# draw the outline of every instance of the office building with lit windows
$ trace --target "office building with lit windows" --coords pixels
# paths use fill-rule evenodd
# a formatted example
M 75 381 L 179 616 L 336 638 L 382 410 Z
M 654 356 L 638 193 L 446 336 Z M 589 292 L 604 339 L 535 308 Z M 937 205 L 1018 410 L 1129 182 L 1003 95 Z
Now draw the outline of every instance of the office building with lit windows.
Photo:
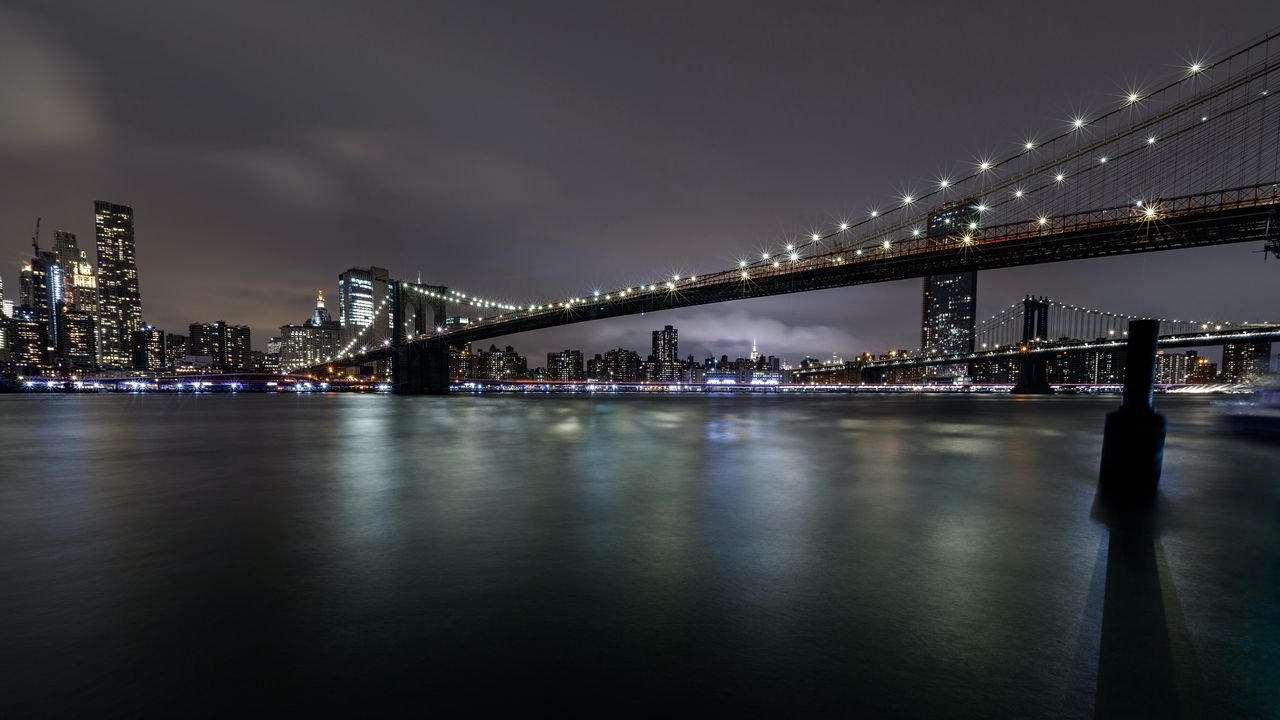
M 651 380 L 675 382 L 679 380 L 681 366 L 678 350 L 678 330 L 668 324 L 662 330 L 652 331 L 652 353 L 653 367 Z
M 925 355 L 936 355 L 958 353 L 965 354 L 974 352 L 977 291 L 977 271 L 928 276 L 923 279 L 923 301 L 921 347 Z M 961 202 L 944 207 L 928 218 L 926 237 L 931 244 L 944 245 L 962 242 L 965 235 L 980 230 L 979 210 L 970 202 Z M 934 376 L 953 376 L 966 374 L 965 365 L 931 367 L 927 374 Z
M 132 363 L 132 355 L 128 346 L 133 332 L 142 328 L 142 313 L 134 239 L 134 218 L 132 207 L 101 201 L 95 201 L 95 227 L 97 246 L 99 312 L 99 365 L 105 368 L 124 368 Z
M 389 276 L 389 272 L 386 268 L 370 267 L 349 269 L 338 276 L 338 321 L 342 329 L 342 341 L 347 344 L 359 336 L 363 342 L 374 344 L 390 337 L 389 314 L 385 314 L 379 323 L 372 327 L 378 308 L 386 298 Z

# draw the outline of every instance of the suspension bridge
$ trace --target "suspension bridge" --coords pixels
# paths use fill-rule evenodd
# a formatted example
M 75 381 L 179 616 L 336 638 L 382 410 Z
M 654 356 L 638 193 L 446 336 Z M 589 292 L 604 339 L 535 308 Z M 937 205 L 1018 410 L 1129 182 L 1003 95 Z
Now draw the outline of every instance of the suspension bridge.
M 632 285 L 575 296 L 518 301 L 468 293 L 446 286 L 392 280 L 373 320 L 324 364 L 358 365 L 389 359 L 397 393 L 448 393 L 448 348 L 504 335 L 581 322 L 735 300 L 963 272 L 1253 241 L 1280 258 L 1280 110 L 1274 106 L 1280 68 L 1280 38 L 1268 36 L 1240 47 L 1211 62 L 1197 62 L 1153 89 L 1133 88 L 1100 113 L 1078 115 L 1040 137 L 1021 138 L 1003 155 L 979 158 L 959 173 L 930 180 L 920 193 L 905 193 L 860 217 L 798 235 L 768 250 L 704 274 L 644 278 Z M 988 323 L 973 354 L 1015 352 L 1012 325 Z M 1123 316 L 1072 314 L 1074 323 L 1095 323 L 1109 343 Z M 1172 333 L 1187 338 L 1198 333 L 1202 345 L 1221 342 L 1239 327 L 1227 331 L 1205 327 Z M 448 305 L 469 307 L 475 315 L 467 324 L 446 323 Z M 915 357 L 902 360 L 922 364 L 956 362 L 955 355 L 944 358 Z M 1050 352 L 1049 346 L 1030 348 L 1019 335 L 1016 352 Z M 372 343 L 377 323 L 389 324 L 389 337 Z M 1062 337 L 1098 334 L 1082 327 Z

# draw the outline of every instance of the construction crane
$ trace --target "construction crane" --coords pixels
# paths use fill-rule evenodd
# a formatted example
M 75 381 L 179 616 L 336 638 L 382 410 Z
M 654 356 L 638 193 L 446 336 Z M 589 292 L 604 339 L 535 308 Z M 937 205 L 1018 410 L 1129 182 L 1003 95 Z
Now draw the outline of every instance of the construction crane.
M 32 237 L 32 244 L 35 256 L 39 257 L 39 245 L 38 245 L 40 230 L 41 218 L 37 216 L 34 233 Z

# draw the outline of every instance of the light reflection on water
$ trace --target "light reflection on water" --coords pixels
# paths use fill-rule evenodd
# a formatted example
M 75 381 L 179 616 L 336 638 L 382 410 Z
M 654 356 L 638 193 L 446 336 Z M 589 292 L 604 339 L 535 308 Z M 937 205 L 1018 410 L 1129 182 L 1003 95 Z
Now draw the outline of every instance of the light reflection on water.
M 477 707 L 529 708 L 532 697 L 570 708 L 603 691 L 629 697 L 619 713 L 657 708 L 678 694 L 692 707 L 765 711 L 822 709 L 913 716 L 1090 716 L 1107 683 L 1099 677 L 1099 653 L 1123 668 L 1123 645 L 1103 643 L 1103 612 L 1125 580 L 1108 561 L 1109 531 L 1093 508 L 1102 416 L 1117 402 L 1111 398 L 885 397 L 744 398 L 244 396 L 0 397 L 0 622 L 5 700 L 72 714 L 134 714 L 159 703 L 209 714 L 251 697 L 272 707 L 336 708 L 466 698 Z M 1280 458 L 1275 447 L 1220 434 L 1211 407 L 1200 397 L 1161 400 L 1171 422 L 1161 506 L 1154 529 L 1126 529 L 1126 546 L 1151 551 L 1159 582 L 1132 581 L 1138 613 L 1154 607 L 1168 618 L 1169 663 L 1183 697 L 1205 712 L 1262 716 L 1280 714 L 1271 686 L 1280 673 L 1280 580 L 1273 571 L 1280 553 Z

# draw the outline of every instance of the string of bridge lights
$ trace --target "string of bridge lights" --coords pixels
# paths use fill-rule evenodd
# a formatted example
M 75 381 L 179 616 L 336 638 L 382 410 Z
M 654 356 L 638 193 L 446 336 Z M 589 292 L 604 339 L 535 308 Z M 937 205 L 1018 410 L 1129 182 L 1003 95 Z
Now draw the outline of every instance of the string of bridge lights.
M 868 224 L 879 223 L 895 213 L 902 214 L 929 198 L 955 191 L 963 184 L 988 175 L 1005 165 L 1074 135 L 1079 131 L 1141 104 L 1272 40 L 1270 36 L 1214 62 L 1192 61 L 1180 77 L 1149 93 L 1135 87 L 1128 90 L 1119 106 L 1092 119 L 1080 114 L 1070 119 L 1067 129 L 1040 142 L 1033 138 L 1022 141 L 1017 152 L 1001 159 L 979 158 L 972 173 L 962 178 L 940 177 L 934 189 L 919 196 L 910 191 L 902 195 L 895 206 L 882 213 L 877 207 L 870 210 L 866 218 L 855 222 L 844 220 L 834 229 L 809 233 L 810 244 L 785 243 L 780 250 L 763 250 L 758 260 L 738 259 L 736 270 L 717 272 L 703 278 L 727 276 L 736 272 L 742 281 L 750 280 L 752 270 L 760 268 L 780 269 L 783 262 L 796 263 L 803 260 L 805 249 L 835 238 L 847 237 Z M 1008 188 L 1011 197 L 993 202 L 981 200 L 972 208 L 980 215 L 1008 202 L 1023 200 L 1039 191 L 1060 186 L 1070 178 L 1062 166 L 1130 135 L 1137 134 L 1163 120 L 1181 115 L 1187 110 L 1275 70 L 1271 65 L 1207 94 L 1200 95 L 1063 156 L 1054 158 L 981 191 L 982 195 Z M 506 313 L 540 313 L 572 309 L 605 301 L 625 300 L 643 292 L 676 291 L 681 284 L 697 283 L 699 276 L 682 277 L 677 273 L 669 279 L 606 292 L 595 290 L 588 296 L 541 303 L 518 304 L 475 296 L 453 289 L 441 293 L 408 283 L 416 293 L 439 300 L 504 311 L 496 316 L 476 320 L 503 319 Z M 849 253 L 858 258 L 871 249 L 891 250 L 895 244 L 921 239 L 920 217 L 912 217 L 888 228 L 877 230 L 874 235 L 910 230 L 910 238 L 883 237 L 875 241 L 865 237 L 852 243 Z M 1157 144 L 1163 138 L 1147 133 L 1137 146 L 1113 156 L 1101 155 L 1096 162 L 1077 171 L 1078 175 L 1118 161 Z M 958 239 L 961 244 L 972 244 L 981 230 L 980 223 L 971 221 Z M 1157 205 L 1136 202 L 1139 218 L 1156 219 L 1160 211 Z M 1044 228 L 1057 219 L 1043 214 L 1025 222 L 1030 226 Z M 347 356 L 373 322 L 334 356 Z M 1030 189 L 1019 184 L 1038 176 L 1052 178 Z M 1213 115 L 1213 119 L 1235 112 L 1259 99 L 1255 98 L 1244 104 Z M 1167 140 L 1199 126 L 1193 123 L 1164 136 Z M 1063 307 L 1132 319 L 1136 316 L 1095 311 L 1058 304 Z M 829 258 L 836 263 L 846 262 L 843 254 Z M 1210 115 L 1201 115 L 1199 123 L 1210 121 Z M 1216 326 L 1220 323 L 1202 323 L 1203 327 Z M 446 328 L 437 325 L 437 334 Z M 385 298 L 379 311 L 387 304 Z

